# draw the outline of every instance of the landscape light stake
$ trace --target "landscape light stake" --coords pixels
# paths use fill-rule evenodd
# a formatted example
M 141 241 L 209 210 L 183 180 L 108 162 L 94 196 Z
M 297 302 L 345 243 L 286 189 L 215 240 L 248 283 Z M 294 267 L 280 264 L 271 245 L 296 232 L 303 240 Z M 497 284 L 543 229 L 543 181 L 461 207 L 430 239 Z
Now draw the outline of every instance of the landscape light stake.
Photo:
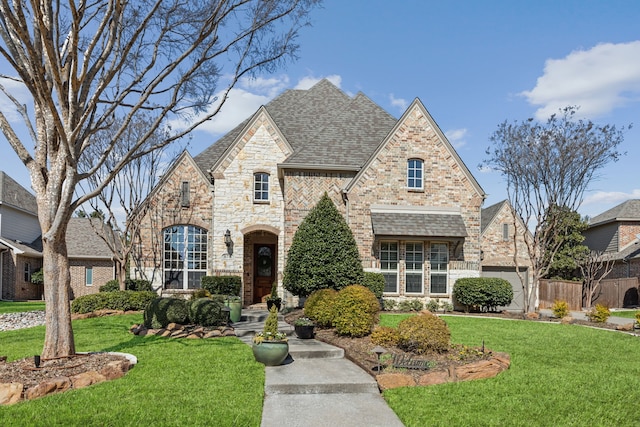
M 378 366 L 377 367 L 377 372 L 380 373 L 381 369 L 381 363 L 380 358 L 383 353 L 387 352 L 387 350 L 379 345 L 378 345 L 371 350 L 371 351 L 377 355 Z
M 36 368 L 39 368 L 40 366 L 41 360 L 40 355 L 35 355 L 34 358 L 34 364 Z

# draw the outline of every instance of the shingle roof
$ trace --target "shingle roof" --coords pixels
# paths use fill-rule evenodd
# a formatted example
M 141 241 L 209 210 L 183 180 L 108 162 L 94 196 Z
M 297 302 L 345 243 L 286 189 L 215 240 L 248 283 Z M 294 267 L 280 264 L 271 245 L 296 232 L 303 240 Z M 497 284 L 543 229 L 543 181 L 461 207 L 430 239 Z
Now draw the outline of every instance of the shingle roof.
M 2 238 L 4 243 L 2 246 L 9 248 L 14 248 L 26 255 L 37 257 L 41 256 L 42 252 L 41 240 L 39 238 L 35 241 L 31 243 L 27 243 L 17 240 Z
M 91 220 L 98 227 L 103 226 L 97 220 L 88 218 L 79 218 L 73 217 L 70 221 L 68 225 L 66 238 L 68 255 L 71 258 L 92 258 L 111 259 L 113 254 L 109 247 L 97 234 L 92 225 Z
M 37 205 L 35 196 L 19 184 L 3 171 L 0 171 L 0 204 L 6 204 L 25 211 L 36 214 L 37 212 Z
M 401 236 L 424 237 L 466 237 L 467 233 L 461 214 L 404 213 L 395 213 L 371 212 L 371 219 L 375 236 Z
M 290 166 L 299 165 L 331 166 L 348 167 L 357 169 L 363 165 L 395 124 L 397 120 L 360 92 L 352 99 L 325 78 L 308 90 L 287 90 L 264 107 L 295 152 L 283 163 Z M 251 119 L 250 117 L 194 158 L 201 171 L 206 172 L 224 153 Z
M 494 218 L 499 212 L 507 201 L 506 199 L 502 201 L 481 210 L 481 233 L 484 233 L 485 230 L 493 220 Z
M 640 221 L 640 199 L 632 199 L 624 202 L 592 218 L 589 222 L 590 227 L 604 223 L 618 221 Z

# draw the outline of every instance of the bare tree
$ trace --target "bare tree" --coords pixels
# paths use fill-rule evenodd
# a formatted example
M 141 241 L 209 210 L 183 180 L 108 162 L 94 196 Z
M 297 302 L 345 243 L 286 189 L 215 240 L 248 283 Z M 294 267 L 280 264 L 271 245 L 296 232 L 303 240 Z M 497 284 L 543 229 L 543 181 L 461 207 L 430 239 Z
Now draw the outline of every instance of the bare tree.
M 70 279 L 65 238 L 68 221 L 79 206 L 97 195 L 128 163 L 180 138 L 217 114 L 237 80 L 257 72 L 269 72 L 293 58 L 298 47 L 294 41 L 309 12 L 320 0 L 209 0 L 193 1 L 171 0 L 122 0 L 51 2 L 0 1 L 0 54 L 16 75 L 7 77 L 22 83 L 32 97 L 33 112 L 5 85 L 0 90 L 13 102 L 29 136 L 23 139 L 4 113 L 0 111 L 0 128 L 11 146 L 28 169 L 37 200 L 39 221 L 42 231 L 46 309 L 46 330 L 42 357 L 51 358 L 75 354 L 75 347 L 70 317 Z M 102 168 L 136 115 L 144 111 L 151 117 L 147 130 L 115 163 L 112 169 L 92 191 L 76 197 L 77 185 Z M 80 168 L 80 159 L 94 143 L 94 135 L 101 130 L 114 126 L 113 138 L 87 171 Z M 187 127 L 172 130 L 170 136 L 153 146 L 145 142 L 165 121 L 185 117 L 191 118 Z M 216 92 L 220 95 L 215 108 L 211 107 Z M 114 121 L 116 116 L 123 117 L 121 122 Z
M 583 278 L 583 299 L 584 303 L 587 308 L 591 307 L 594 299 L 599 295 L 601 286 L 601 281 L 609 275 L 614 268 L 615 260 L 611 255 L 607 256 L 603 251 L 590 251 L 588 255 L 578 264 Z
M 96 233 L 107 245 L 111 251 L 118 267 L 118 278 L 121 290 L 125 290 L 125 283 L 127 268 L 130 262 L 137 259 L 131 257 L 135 248 L 135 237 L 139 235 L 141 222 L 150 205 L 142 203 L 158 182 L 159 176 L 164 167 L 175 159 L 166 155 L 166 146 L 162 146 L 162 141 L 172 135 L 164 127 L 146 138 L 145 145 L 161 147 L 143 156 L 134 159 L 123 167 L 120 171 L 102 190 L 97 196 L 88 202 L 95 213 L 107 210 L 100 218 L 104 220 L 104 224 L 93 221 L 91 223 Z M 81 194 L 88 193 L 99 187 L 123 155 L 147 133 L 148 114 L 142 114 L 133 118 L 128 128 L 122 135 L 101 168 L 95 172 L 84 181 L 79 183 L 78 188 Z M 121 126 L 121 119 L 116 119 L 113 126 L 102 130 L 95 135 L 93 144 L 84 154 L 81 160 L 81 169 L 92 169 L 92 159 L 101 154 L 114 138 L 113 132 Z
M 524 307 L 527 312 L 536 310 L 540 278 L 547 274 L 550 265 L 563 240 L 555 238 L 562 218 L 558 213 L 565 210 L 576 211 L 582 202 L 585 190 L 603 167 L 610 161 L 616 161 L 621 154 L 617 148 L 623 140 L 623 131 L 611 125 L 600 126 L 588 121 L 575 119 L 577 107 L 566 107 L 560 111 L 561 115 L 553 115 L 543 124 L 530 119 L 513 123 L 503 122 L 490 138 L 492 145 L 486 152 L 488 158 L 480 165 L 499 171 L 506 180 L 508 197 L 516 215 L 530 228 L 533 238 L 527 238 L 525 230 L 520 230 L 527 248 L 527 254 L 531 261 L 532 283 L 528 284 L 523 275 L 519 273 L 524 295 Z M 518 272 L 517 257 L 515 253 L 516 267 Z

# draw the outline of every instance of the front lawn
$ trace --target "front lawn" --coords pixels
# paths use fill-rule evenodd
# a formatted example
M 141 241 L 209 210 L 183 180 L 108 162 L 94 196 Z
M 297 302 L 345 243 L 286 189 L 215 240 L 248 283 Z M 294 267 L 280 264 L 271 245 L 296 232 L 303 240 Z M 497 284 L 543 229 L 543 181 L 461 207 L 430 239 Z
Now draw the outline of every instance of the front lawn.
M 578 326 L 553 323 L 444 316 L 451 330 L 453 342 L 481 346 L 483 339 L 487 348 L 511 354 L 511 368 L 492 379 L 426 387 L 403 388 L 385 391 L 384 397 L 406 426 L 637 426 L 640 415 L 640 364 L 637 357 L 640 352 L 640 339 L 627 334 Z M 381 323 L 390 326 L 397 325 L 403 316 L 382 314 Z
M 123 378 L 81 389 L 0 408 L 0 426 L 88 426 L 92 425 L 111 426 L 136 426 L 141 425 L 162 426 L 207 425 L 234 426 L 260 426 L 264 389 L 264 366 L 255 361 L 250 347 L 233 337 L 202 340 L 173 339 L 135 336 L 127 332 L 131 324 L 142 322 L 142 315 L 136 314 L 73 321 L 77 351 L 105 350 L 130 353 L 138 357 L 138 364 Z M 0 333 L 0 355 L 7 355 L 9 361 L 40 353 L 43 345 L 44 326 Z
M 617 311 L 617 310 L 611 312 L 611 316 L 627 318 L 631 319 L 635 319 L 635 315 L 640 311 L 638 310 L 623 310 Z
M 0 301 L 0 314 L 7 313 L 21 312 L 32 311 L 45 311 L 45 302 L 43 301 L 16 302 Z

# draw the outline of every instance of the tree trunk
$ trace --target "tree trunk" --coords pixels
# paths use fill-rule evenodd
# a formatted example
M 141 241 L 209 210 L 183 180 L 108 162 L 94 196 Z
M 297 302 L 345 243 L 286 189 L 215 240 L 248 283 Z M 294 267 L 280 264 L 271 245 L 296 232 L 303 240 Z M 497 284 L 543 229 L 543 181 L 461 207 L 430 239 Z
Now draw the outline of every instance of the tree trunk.
M 122 291 L 126 290 L 126 263 L 122 262 L 120 260 L 116 261 L 117 266 L 117 270 L 119 285 L 120 290 Z
M 46 331 L 42 358 L 47 359 L 75 355 L 75 345 L 71 322 L 70 301 L 70 273 L 65 236 L 63 235 L 51 240 L 43 239 L 43 269 L 45 277 L 44 284 L 44 292 L 46 304 Z

